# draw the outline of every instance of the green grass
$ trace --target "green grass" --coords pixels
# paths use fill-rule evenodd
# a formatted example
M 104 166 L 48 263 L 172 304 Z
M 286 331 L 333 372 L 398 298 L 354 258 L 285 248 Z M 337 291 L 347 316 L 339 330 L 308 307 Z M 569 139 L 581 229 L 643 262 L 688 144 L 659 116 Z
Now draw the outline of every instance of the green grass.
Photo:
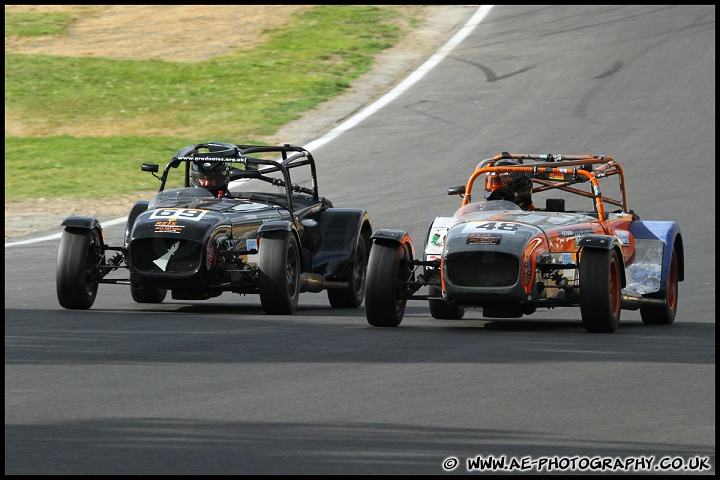
M 46 198 L 65 197 L 91 198 L 101 196 L 129 195 L 135 192 L 157 190 L 159 182 L 149 174 L 141 171 L 140 167 L 142 162 L 165 164 L 181 147 L 198 143 L 195 139 L 187 139 L 156 137 L 93 137 L 79 139 L 68 135 L 36 138 L 5 137 L 6 164 L 5 169 L 6 201 L 18 200 L 32 195 Z M 9 197 L 8 192 L 17 192 L 14 196 Z
M 24 36 L 33 37 L 38 36 L 59 35 L 64 33 L 66 29 L 74 20 L 74 16 L 70 13 L 64 12 L 41 13 L 27 12 L 5 12 L 5 36 Z
M 5 55 L 5 114 L 34 132 L 58 132 L 67 126 L 86 134 L 5 137 L 6 201 L 21 200 L 42 191 L 44 196 L 102 197 L 156 189 L 157 181 L 139 168 L 142 161 L 164 164 L 182 146 L 213 140 L 241 143 L 258 143 L 310 109 L 346 91 L 355 79 L 370 69 L 375 55 L 397 43 L 404 33 L 402 14 L 392 9 L 373 6 L 319 6 L 296 15 L 288 27 L 268 31 L 268 40 L 255 48 L 197 63 L 12 54 Z M 22 36 L 41 29 L 42 24 L 59 35 L 71 20 L 55 13 L 6 14 L 6 30 Z

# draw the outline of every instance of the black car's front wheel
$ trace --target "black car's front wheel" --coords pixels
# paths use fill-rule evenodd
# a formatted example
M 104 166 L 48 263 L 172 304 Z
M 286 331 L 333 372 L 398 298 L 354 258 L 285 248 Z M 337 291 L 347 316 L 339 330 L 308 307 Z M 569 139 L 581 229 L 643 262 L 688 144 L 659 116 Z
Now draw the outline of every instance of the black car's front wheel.
M 293 313 L 297 308 L 300 290 L 300 277 L 301 269 L 298 243 L 294 235 L 290 234 L 281 237 L 262 237 L 259 244 L 258 259 L 259 279 L 259 290 L 262 307 L 267 314 L 284 315 Z
M 398 327 L 403 319 L 407 300 L 406 295 L 408 275 L 407 269 L 402 266 L 405 259 L 405 248 L 399 244 L 386 245 L 382 244 L 374 244 L 371 249 L 368 264 L 367 287 L 365 299 L 366 319 L 370 325 L 378 327 Z
M 368 258 L 365 244 L 365 240 L 362 235 L 358 237 L 353 260 L 352 268 L 347 279 L 348 285 L 347 289 L 328 289 L 327 293 L 330 304 L 334 308 L 357 308 L 362 304 L 365 295 Z
M 56 267 L 56 290 L 58 301 L 63 308 L 70 309 L 87 309 L 91 308 L 95 300 L 99 285 L 100 267 L 103 256 L 101 240 L 95 232 L 87 229 L 66 229 L 61 236 Z

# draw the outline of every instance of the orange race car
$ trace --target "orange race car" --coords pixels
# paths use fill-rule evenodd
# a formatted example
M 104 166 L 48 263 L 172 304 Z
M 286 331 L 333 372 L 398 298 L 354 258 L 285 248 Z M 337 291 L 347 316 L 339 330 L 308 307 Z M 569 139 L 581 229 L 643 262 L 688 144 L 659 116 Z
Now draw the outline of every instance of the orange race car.
M 438 216 L 429 223 L 422 257 L 417 258 L 412 238 L 403 230 L 379 229 L 371 236 L 373 243 L 369 259 L 365 301 L 367 322 L 377 327 L 396 327 L 402 322 L 407 299 L 428 300 L 431 314 L 435 319 L 462 319 L 467 308 L 482 308 L 483 317 L 515 318 L 534 313 L 539 308 L 579 306 L 583 324 L 588 332 L 612 332 L 617 329 L 622 309 L 639 310 L 644 324 L 672 324 L 675 318 L 678 302 L 678 282 L 684 279 L 683 241 L 679 226 L 674 221 L 644 221 L 627 206 L 623 169 L 617 161 L 607 155 L 513 154 L 505 152 L 478 164 L 465 185 L 448 188 L 448 194 L 462 197 L 462 206 L 451 216 Z M 480 201 L 472 202 L 473 187 L 482 176 L 485 188 Z M 426 285 L 427 295 L 416 293 Z

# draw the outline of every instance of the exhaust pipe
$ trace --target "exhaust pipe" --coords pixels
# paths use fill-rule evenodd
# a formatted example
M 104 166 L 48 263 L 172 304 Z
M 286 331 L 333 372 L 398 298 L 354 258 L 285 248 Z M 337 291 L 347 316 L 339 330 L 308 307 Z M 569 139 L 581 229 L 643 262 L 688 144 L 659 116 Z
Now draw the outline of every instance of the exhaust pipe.
M 322 275 L 314 273 L 302 273 L 300 276 L 300 293 L 308 292 L 313 293 L 318 293 L 326 289 L 341 289 L 348 288 L 348 282 L 326 281 Z
M 666 306 L 666 300 L 657 298 L 642 297 L 626 295 L 622 295 L 621 306 L 622 309 L 631 310 L 638 310 L 641 306 L 648 305 L 662 306 Z

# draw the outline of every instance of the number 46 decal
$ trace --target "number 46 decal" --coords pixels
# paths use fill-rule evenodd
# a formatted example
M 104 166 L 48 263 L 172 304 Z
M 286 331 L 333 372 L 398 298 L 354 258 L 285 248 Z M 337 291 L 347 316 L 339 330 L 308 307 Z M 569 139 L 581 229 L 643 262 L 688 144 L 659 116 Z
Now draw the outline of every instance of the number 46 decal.
M 191 209 L 172 209 L 161 208 L 154 210 L 150 218 L 151 219 L 166 220 L 170 218 L 185 220 L 198 221 L 207 213 L 207 210 Z
M 510 234 L 515 234 L 519 227 L 518 224 L 506 222 L 469 222 L 463 229 L 462 233 L 485 233 L 496 232 Z

